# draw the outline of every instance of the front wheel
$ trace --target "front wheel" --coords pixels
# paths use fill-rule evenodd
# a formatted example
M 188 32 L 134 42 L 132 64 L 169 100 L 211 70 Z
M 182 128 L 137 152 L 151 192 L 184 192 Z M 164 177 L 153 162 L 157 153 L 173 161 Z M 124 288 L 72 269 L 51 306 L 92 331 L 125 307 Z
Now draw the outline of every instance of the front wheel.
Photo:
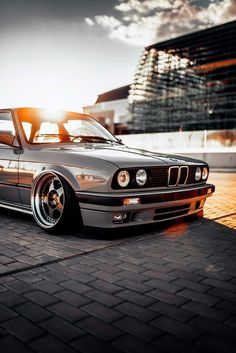
M 60 232 L 67 230 L 71 227 L 75 219 L 75 215 L 76 211 L 79 211 L 73 191 L 69 185 L 64 179 L 53 172 L 46 172 L 45 174 L 41 175 L 34 185 L 32 192 L 31 204 L 34 218 L 41 228 L 51 233 Z

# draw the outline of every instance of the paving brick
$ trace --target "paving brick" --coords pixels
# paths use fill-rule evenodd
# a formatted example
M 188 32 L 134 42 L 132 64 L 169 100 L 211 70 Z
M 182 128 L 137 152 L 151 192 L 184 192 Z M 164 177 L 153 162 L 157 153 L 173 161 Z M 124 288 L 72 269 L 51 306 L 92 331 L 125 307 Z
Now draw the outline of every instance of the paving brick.
M 164 302 L 178 306 L 180 306 L 184 304 L 189 301 L 189 299 L 179 296 L 175 294 L 169 293 L 165 291 L 163 291 L 159 289 L 155 289 L 147 293 L 148 294 L 146 295 Z
M 97 271 L 98 270 L 104 271 L 108 273 L 118 273 L 122 271 L 122 269 L 115 266 L 112 266 L 108 264 L 103 263 L 99 263 L 95 266 Z
M 60 318 L 54 317 L 40 323 L 40 325 L 43 329 L 56 337 L 64 342 L 69 342 L 76 339 L 84 334 L 84 333 L 85 332 L 80 329 Z
M 152 298 L 136 292 L 129 290 L 123 290 L 123 291 L 116 294 L 118 297 L 128 301 L 132 303 L 134 303 L 143 307 L 150 305 L 156 301 Z
M 163 332 L 159 329 L 152 327 L 152 326 L 142 322 L 130 317 L 126 317 L 116 322 L 115 323 L 114 325 L 122 330 L 135 336 L 147 342 L 151 342 L 152 341 L 163 334 Z
M 159 316 L 158 314 L 148 309 L 132 303 L 126 302 L 125 302 L 115 307 L 115 309 L 123 313 L 124 315 L 128 315 L 133 317 L 143 322 L 148 322 L 153 319 Z
M 169 272 L 169 275 L 177 277 L 188 280 L 196 282 L 198 282 L 205 279 L 207 276 L 208 275 L 204 276 L 194 273 L 190 273 L 185 271 L 177 270 L 173 270 Z
M 94 267 L 86 265 L 81 263 L 76 263 L 78 264 L 74 264 L 68 267 L 71 269 L 75 269 L 74 270 L 89 274 L 97 271 L 98 270 Z
M 88 314 L 87 314 L 79 309 L 64 302 L 60 302 L 58 303 L 57 303 L 48 307 L 47 309 L 52 313 L 53 313 L 70 322 L 73 323 L 88 317 Z
M 98 289 L 102 290 L 108 293 L 113 294 L 118 292 L 122 290 L 123 288 L 115 284 L 111 283 L 110 283 L 99 279 L 92 282 L 90 282 L 90 285 L 95 288 Z
M 235 352 L 235 346 L 230 344 L 229 343 L 222 340 L 216 338 L 216 337 L 209 335 L 205 335 L 201 337 L 196 341 L 196 344 L 205 349 L 210 351 L 211 352 L 233 353 Z
M 196 347 L 193 342 L 192 344 L 188 342 L 187 342 L 183 339 L 174 336 L 170 334 L 165 334 L 165 335 L 161 337 L 157 340 L 152 343 L 158 347 L 158 351 L 159 353 L 159 349 L 163 349 L 165 352 L 174 353 L 172 352 L 181 353 L 187 353 L 185 352 L 194 353 L 203 353 L 203 351 L 201 347 Z
M 124 352 L 129 353 L 157 353 L 156 347 L 154 347 L 147 343 L 131 335 L 126 334 L 122 336 L 116 340 L 112 342 L 112 345 L 116 347 Z M 158 353 L 162 353 L 162 352 L 158 350 Z
M 73 292 L 69 290 L 65 290 L 61 292 L 55 294 L 55 297 L 76 307 L 78 307 L 88 303 L 91 301 L 90 299 L 84 296 L 77 293 Z
M 219 298 L 218 297 L 214 297 L 210 295 L 203 293 L 199 293 L 199 292 L 188 289 L 181 290 L 183 291 L 178 292 L 178 296 L 182 296 L 189 299 L 211 306 L 214 305 L 219 302 Z
M 150 269 L 152 270 L 148 270 L 144 272 L 143 271 L 143 275 L 160 280 L 170 282 L 176 280 L 176 276 L 173 276 L 168 274 L 164 272 L 161 272 L 160 269 L 156 270 Z
M 226 324 L 230 325 L 236 328 L 236 315 L 232 315 L 230 318 L 225 321 L 225 325 Z
M 26 282 L 19 280 L 16 279 L 6 284 L 6 287 L 15 292 L 19 294 L 22 294 L 33 290 L 34 287 L 30 284 Z
M 190 327 L 194 327 L 212 335 L 228 342 L 229 341 L 233 343 L 236 343 L 236 339 L 235 330 L 234 328 L 211 319 L 208 319 L 204 317 L 198 316 L 189 322 Z
M 72 280 L 68 280 L 61 283 L 59 284 L 63 287 L 72 290 L 72 291 L 77 293 L 82 294 L 91 290 L 91 287 L 79 281 Z
M 236 314 L 236 303 L 234 303 L 227 301 L 221 301 L 220 303 L 216 305 L 216 308 L 220 308 L 219 309 L 224 311 L 225 312 Z
M 221 289 L 235 293 L 236 296 L 236 285 L 230 284 L 230 283 L 215 279 L 208 278 L 208 279 L 203 280 L 202 283 L 215 287 Z
M 192 280 L 182 279 L 178 279 L 174 281 L 174 283 L 186 288 L 189 289 L 199 292 L 203 293 L 209 290 L 211 287 L 198 282 L 190 281 Z
M 40 278 L 39 278 L 29 271 L 23 271 L 21 272 L 14 275 L 14 276 L 20 280 L 21 280 L 27 283 L 34 283 L 40 280 Z
M 57 284 L 47 280 L 41 280 L 35 284 L 35 287 L 42 291 L 43 291 L 49 294 L 54 294 L 56 293 L 64 290 L 61 286 L 57 285 Z
M 91 275 L 95 277 L 95 278 L 107 281 L 111 283 L 114 283 L 120 280 L 122 278 L 119 275 L 111 273 L 108 273 L 104 271 L 97 271 L 95 272 Z
M 161 315 L 165 315 L 173 319 L 178 320 L 182 322 L 185 322 L 193 318 L 196 314 L 191 312 L 175 306 L 164 302 L 159 302 L 155 303 L 149 307 L 150 310 L 154 310 L 155 311 Z
M 19 339 L 24 342 L 27 342 L 36 338 L 43 335 L 44 333 L 45 332 L 38 327 L 22 317 L 18 317 L 13 319 L 12 319 L 4 323 L 2 323 L 2 325 L 7 331 L 15 336 Z
M 151 286 L 146 284 L 146 281 L 145 283 L 141 283 L 135 282 L 129 279 L 123 279 L 119 281 L 116 284 L 125 288 L 142 293 L 145 293 L 149 291 L 154 288 Z
M 22 304 L 16 307 L 15 308 L 16 312 L 20 314 L 31 321 L 32 321 L 36 323 L 49 318 L 53 315 L 44 308 L 34 303 L 29 301 L 29 302 Z
M 225 319 L 229 317 L 229 314 L 226 312 L 218 309 L 214 307 L 211 307 L 207 305 L 202 304 L 198 302 L 190 301 L 192 302 L 187 303 L 181 307 L 186 310 L 187 310 L 196 314 L 199 314 L 208 318 L 213 319 L 220 322 L 224 321 Z
M 156 288 L 170 293 L 174 293 L 178 292 L 182 289 L 184 288 L 184 287 L 172 282 L 173 283 L 171 283 L 157 279 L 152 279 L 147 281 L 144 283 L 154 288 Z
M 8 291 L 0 292 L 0 302 L 7 305 L 7 306 L 12 307 L 23 303 L 26 302 L 26 299 L 22 296 L 13 292 L 14 291 L 6 290 Z
M 34 353 L 34 352 L 31 348 L 26 346 L 15 337 L 9 335 L 0 339 L 0 344 L 1 352 L 6 353 L 16 353 L 14 352 L 21 353 Z
M 92 275 L 85 273 L 84 273 L 80 271 L 71 269 L 67 269 L 65 273 L 67 277 L 72 278 L 70 279 L 78 280 L 83 283 L 88 283 L 94 280 L 94 277 Z
M 144 270 L 146 269 L 141 266 L 135 265 L 131 263 L 125 262 L 123 262 L 117 265 L 117 267 L 121 269 L 133 272 L 138 273 L 138 274 L 144 272 L 142 271 L 146 271 Z
M 111 346 L 111 345 L 96 337 L 91 335 L 86 335 L 71 343 L 71 346 L 75 348 L 77 350 L 82 353 L 106 353 L 104 352 L 113 353 L 121 353 L 121 351 Z
M 103 320 L 108 323 L 111 323 L 123 317 L 123 315 L 119 312 L 114 309 L 108 307 L 102 304 L 95 302 L 93 302 L 89 304 L 82 307 L 82 310 L 90 314 L 91 315 Z
M 117 328 L 110 325 L 101 320 L 98 319 L 94 317 L 90 317 L 86 319 L 79 321 L 76 325 L 82 329 L 95 336 L 105 341 L 109 341 L 113 340 L 121 335 L 121 331 Z
M 33 349 L 33 352 L 42 353 L 76 353 L 76 351 L 71 347 L 70 347 L 57 339 L 49 335 L 40 338 L 30 343 L 30 347 L 34 348 Z M 14 351 L 10 352 L 13 353 L 13 352 Z
M 202 334 L 201 330 L 189 327 L 189 326 L 179 321 L 166 317 L 162 316 L 152 321 L 151 324 L 156 327 L 175 336 L 180 337 L 187 341 L 191 342 L 195 340 Z
M 48 270 L 50 271 L 44 272 L 40 274 L 41 278 L 57 283 L 60 283 L 64 281 L 69 280 L 67 279 L 69 278 L 64 275 L 60 273 L 58 273 L 54 271 Z
M 135 273 L 131 271 L 126 271 L 128 270 L 119 272 L 119 277 L 122 278 L 126 278 L 131 280 L 135 282 L 141 283 L 150 279 L 148 277 L 141 274 Z
M 58 299 L 38 290 L 35 290 L 35 291 L 28 293 L 25 294 L 25 297 L 30 300 L 41 306 L 47 306 L 55 303 L 59 301 Z
M 115 296 L 102 291 L 97 290 L 93 290 L 86 293 L 85 296 L 95 301 L 106 305 L 111 307 L 121 303 L 123 300 Z
M 11 319 L 16 317 L 17 316 L 19 315 L 16 312 L 9 308 L 5 305 L 0 303 L 0 322 L 3 322 Z
M 236 296 L 234 292 L 232 292 L 217 288 L 213 288 L 207 292 L 207 294 L 215 296 L 221 299 L 224 299 L 228 301 L 235 302 L 236 304 Z

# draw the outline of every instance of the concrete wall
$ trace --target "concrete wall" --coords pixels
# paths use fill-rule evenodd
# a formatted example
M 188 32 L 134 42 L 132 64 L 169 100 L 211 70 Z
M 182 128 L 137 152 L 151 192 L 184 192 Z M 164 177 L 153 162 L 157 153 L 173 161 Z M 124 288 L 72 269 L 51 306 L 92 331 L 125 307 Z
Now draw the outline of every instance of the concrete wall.
M 186 131 L 182 132 L 164 133 L 140 134 L 118 136 L 127 146 L 145 149 L 157 152 L 177 154 L 189 156 L 206 161 L 212 168 L 236 168 L 236 130 L 223 130 L 221 131 L 196 131 L 190 132 Z

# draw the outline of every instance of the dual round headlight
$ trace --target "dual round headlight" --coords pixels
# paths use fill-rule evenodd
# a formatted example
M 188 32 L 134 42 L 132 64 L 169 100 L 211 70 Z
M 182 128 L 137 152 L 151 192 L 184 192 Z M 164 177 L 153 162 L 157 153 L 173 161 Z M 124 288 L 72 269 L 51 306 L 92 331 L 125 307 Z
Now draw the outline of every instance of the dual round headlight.
M 198 181 L 201 179 L 204 180 L 206 180 L 208 176 L 208 169 L 207 167 L 203 167 L 203 169 L 202 169 L 199 167 L 197 167 L 195 173 L 195 180 Z
M 130 180 L 130 174 L 128 171 L 124 170 L 123 170 L 119 172 L 117 176 L 117 179 L 119 186 L 124 187 L 125 187 L 129 184 Z M 146 184 L 147 180 L 147 174 L 145 170 L 144 169 L 140 169 L 136 172 L 135 177 L 136 183 L 140 186 L 142 186 Z

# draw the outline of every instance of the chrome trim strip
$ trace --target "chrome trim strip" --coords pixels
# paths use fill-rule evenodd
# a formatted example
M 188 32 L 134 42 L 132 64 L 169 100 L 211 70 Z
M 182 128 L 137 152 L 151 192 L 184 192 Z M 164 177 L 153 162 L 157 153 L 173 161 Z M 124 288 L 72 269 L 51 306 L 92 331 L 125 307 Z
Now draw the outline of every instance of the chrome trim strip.
M 168 173 L 168 178 L 167 185 L 171 187 L 174 187 L 178 185 L 179 179 L 179 166 L 171 166 L 170 168 L 169 166 Z M 169 184 L 171 176 L 171 170 L 173 169 L 177 169 L 178 171 L 177 179 L 176 180 L 176 184 Z
M 0 202 L 0 207 L 14 211 L 15 211 L 31 215 L 33 215 L 32 211 L 22 208 L 22 205 L 19 205 L 19 207 L 15 206 L 14 206 Z
M 213 188 L 215 187 L 211 184 L 198 184 L 193 186 L 193 184 L 190 184 L 190 187 L 184 187 L 181 189 L 176 189 L 174 190 L 170 188 L 168 189 L 148 190 L 135 192 L 135 190 L 129 190 L 128 192 L 124 193 L 117 193 L 111 192 L 113 193 L 106 192 L 108 193 L 101 192 L 97 192 L 77 191 L 75 192 L 78 198 L 80 194 L 83 195 L 99 196 L 104 197 L 122 198 L 129 197 L 137 197 L 159 195 L 171 193 L 175 192 L 176 193 L 182 193 L 182 192 L 198 190 L 206 188 Z
M 188 179 L 189 171 L 189 167 L 187 166 L 181 166 L 179 172 L 179 178 L 178 183 L 181 177 L 182 169 L 187 169 L 187 172 L 185 182 L 181 184 L 177 184 L 181 186 L 186 184 L 186 183 Z

